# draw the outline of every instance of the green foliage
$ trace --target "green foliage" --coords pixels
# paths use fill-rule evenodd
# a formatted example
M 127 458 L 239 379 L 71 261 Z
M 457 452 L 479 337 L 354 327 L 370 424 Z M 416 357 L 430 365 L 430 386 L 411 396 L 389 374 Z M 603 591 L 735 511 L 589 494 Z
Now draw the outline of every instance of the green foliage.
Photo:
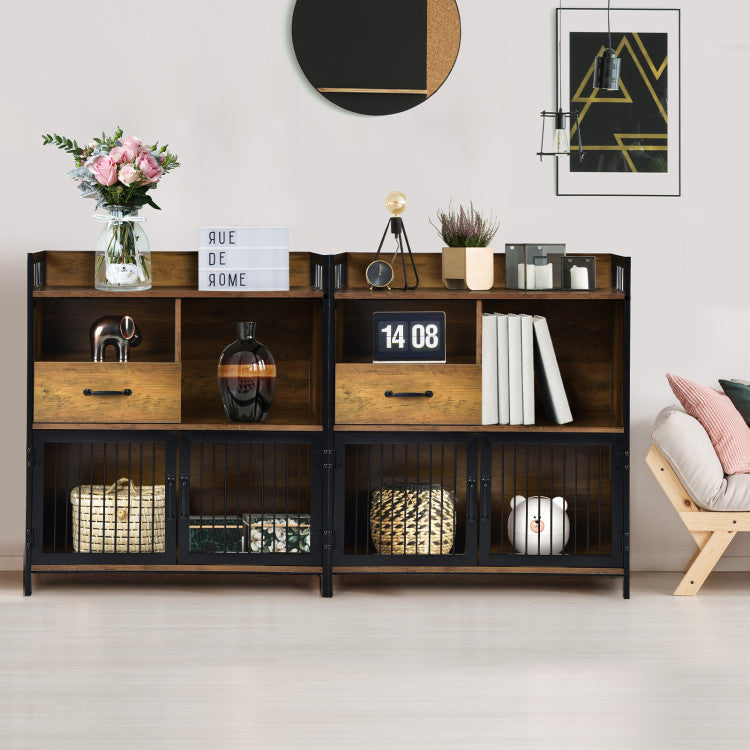
M 43 134 L 43 145 L 48 145 L 53 144 L 58 148 L 79 158 L 83 153 L 83 150 L 76 141 L 57 134 Z

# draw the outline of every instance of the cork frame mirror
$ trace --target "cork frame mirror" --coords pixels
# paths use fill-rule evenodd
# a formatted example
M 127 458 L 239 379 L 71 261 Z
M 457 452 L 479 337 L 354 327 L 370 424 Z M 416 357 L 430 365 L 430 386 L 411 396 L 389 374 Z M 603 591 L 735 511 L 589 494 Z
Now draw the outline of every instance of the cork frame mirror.
M 450 74 L 458 55 L 461 36 L 461 24 L 456 0 L 313 0 L 297 0 L 292 18 L 292 40 L 299 65 L 312 86 L 331 102 L 350 111 L 367 115 L 395 114 L 413 108 L 435 94 Z

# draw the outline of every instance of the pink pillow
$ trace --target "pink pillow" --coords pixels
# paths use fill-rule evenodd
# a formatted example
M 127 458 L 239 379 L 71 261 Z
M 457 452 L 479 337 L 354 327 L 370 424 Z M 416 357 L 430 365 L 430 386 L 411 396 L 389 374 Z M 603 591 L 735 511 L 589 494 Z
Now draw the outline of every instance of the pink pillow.
M 667 373 L 666 377 L 674 393 L 687 413 L 699 421 L 708 434 L 725 473 L 729 474 L 750 473 L 750 429 L 739 412 L 726 394 L 682 377 Z

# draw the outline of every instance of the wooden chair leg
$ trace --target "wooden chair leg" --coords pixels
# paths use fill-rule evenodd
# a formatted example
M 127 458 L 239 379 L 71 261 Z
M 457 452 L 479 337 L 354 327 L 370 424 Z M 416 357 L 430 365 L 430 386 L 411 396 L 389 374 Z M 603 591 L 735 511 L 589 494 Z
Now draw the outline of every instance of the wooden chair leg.
M 683 569 L 683 573 L 687 573 L 690 568 L 700 553 L 703 546 L 706 546 L 704 541 L 703 545 L 698 548 L 694 553 L 688 562 Z
M 721 530 L 712 532 L 710 537 L 698 553 L 675 591 L 673 595 L 692 596 L 696 594 L 734 537 L 737 532 Z

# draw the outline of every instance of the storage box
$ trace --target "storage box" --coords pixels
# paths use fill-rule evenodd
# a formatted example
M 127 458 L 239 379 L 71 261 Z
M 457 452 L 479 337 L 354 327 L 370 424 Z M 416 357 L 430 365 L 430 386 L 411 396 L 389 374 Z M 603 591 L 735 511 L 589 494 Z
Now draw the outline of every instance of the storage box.
M 407 484 L 385 485 L 372 491 L 370 497 L 370 533 L 375 548 L 379 554 L 449 554 L 454 544 L 456 520 L 455 499 L 452 492 L 438 484 L 406 483 Z
M 120 478 L 117 482 L 107 487 L 100 485 L 80 485 L 71 491 L 73 549 L 77 552 L 92 553 L 148 553 L 165 551 L 165 485 L 147 485 L 139 488 L 127 478 Z
M 247 548 L 250 553 L 310 553 L 310 534 L 311 518 L 309 514 L 294 514 L 243 514 L 242 518 L 244 523 L 247 536 Z
M 226 553 L 245 552 L 244 538 L 245 540 L 244 526 L 239 517 L 195 516 L 189 516 L 189 552 Z

